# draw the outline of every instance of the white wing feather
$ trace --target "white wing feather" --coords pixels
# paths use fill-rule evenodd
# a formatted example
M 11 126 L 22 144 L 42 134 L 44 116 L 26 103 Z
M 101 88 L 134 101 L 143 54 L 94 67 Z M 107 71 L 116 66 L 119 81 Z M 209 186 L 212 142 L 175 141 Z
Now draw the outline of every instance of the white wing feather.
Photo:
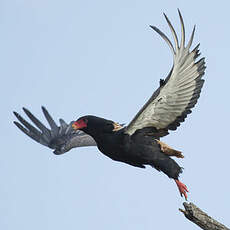
M 190 109 L 197 103 L 204 80 L 200 79 L 204 75 L 205 65 L 204 58 L 196 62 L 196 59 L 199 55 L 198 45 L 195 49 L 190 52 L 189 50 L 192 43 L 195 30 L 195 26 L 187 46 L 185 48 L 185 32 L 183 20 L 179 10 L 178 10 L 180 18 L 182 35 L 180 45 L 178 43 L 178 39 L 174 29 L 166 15 L 164 15 L 173 35 L 175 45 L 175 49 L 167 36 L 156 27 L 151 26 L 167 43 L 172 51 L 173 55 L 173 67 L 168 78 L 166 80 L 164 85 L 157 90 L 149 100 L 137 114 L 127 127 L 126 132 L 131 136 L 136 130 L 148 127 L 153 127 L 159 130 L 162 129 L 168 130 L 169 129 L 175 130 L 180 124 L 191 110 Z

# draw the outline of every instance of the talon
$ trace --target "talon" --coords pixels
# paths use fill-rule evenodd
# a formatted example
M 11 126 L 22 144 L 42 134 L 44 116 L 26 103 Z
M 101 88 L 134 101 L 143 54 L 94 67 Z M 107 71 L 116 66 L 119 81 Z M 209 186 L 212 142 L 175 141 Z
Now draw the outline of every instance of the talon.
M 185 184 L 184 184 L 178 180 L 175 180 L 176 183 L 179 190 L 181 196 L 183 197 L 184 194 L 185 200 L 187 200 L 187 196 L 186 192 L 189 192 Z

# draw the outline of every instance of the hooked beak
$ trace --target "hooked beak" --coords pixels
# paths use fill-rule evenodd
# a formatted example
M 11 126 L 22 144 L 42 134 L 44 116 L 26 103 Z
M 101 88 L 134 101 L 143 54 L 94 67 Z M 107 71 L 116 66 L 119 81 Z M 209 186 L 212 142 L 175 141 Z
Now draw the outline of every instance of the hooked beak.
M 72 128 L 75 130 L 77 130 L 87 127 L 87 124 L 82 120 L 78 120 L 80 121 L 76 121 L 72 124 Z
M 77 122 L 74 122 L 72 125 L 72 127 L 74 130 L 78 130 L 80 127 Z

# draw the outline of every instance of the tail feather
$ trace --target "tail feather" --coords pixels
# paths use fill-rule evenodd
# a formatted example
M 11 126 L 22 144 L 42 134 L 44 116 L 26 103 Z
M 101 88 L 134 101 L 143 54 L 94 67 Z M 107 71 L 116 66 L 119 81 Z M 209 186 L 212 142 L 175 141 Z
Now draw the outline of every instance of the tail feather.
M 150 165 L 156 169 L 156 170 L 164 172 L 169 178 L 178 179 L 180 174 L 183 172 L 183 168 L 178 165 L 175 161 L 168 156 L 161 154 L 165 157 L 161 157 L 153 160 Z

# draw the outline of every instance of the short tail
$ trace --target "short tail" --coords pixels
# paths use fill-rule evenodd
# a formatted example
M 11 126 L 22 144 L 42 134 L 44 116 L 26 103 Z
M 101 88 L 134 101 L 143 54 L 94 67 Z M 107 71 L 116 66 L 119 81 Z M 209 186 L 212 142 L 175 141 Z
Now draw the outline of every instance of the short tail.
M 165 173 L 168 177 L 174 179 L 178 179 L 180 174 L 183 172 L 183 168 L 179 166 L 176 162 L 168 156 L 166 155 L 163 156 L 165 157 L 161 156 L 160 158 L 154 160 L 150 165 L 159 171 L 161 171 Z

